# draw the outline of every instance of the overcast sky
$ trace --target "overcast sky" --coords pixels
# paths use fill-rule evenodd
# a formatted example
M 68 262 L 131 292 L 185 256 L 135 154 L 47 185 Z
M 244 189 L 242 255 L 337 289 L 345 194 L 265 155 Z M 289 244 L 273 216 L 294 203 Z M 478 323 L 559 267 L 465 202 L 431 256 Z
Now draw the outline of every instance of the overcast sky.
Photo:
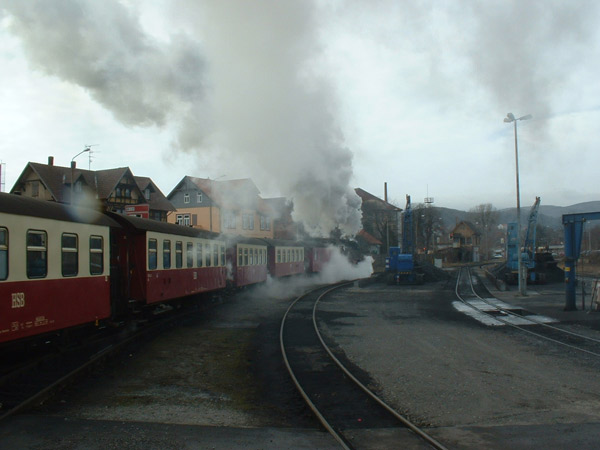
M 166 195 L 184 175 L 225 179 L 252 177 L 263 196 L 291 196 L 313 223 L 342 222 L 354 227 L 352 188 L 359 187 L 383 198 L 383 184 L 387 181 L 389 198 L 403 208 L 407 193 L 415 204 L 433 196 L 436 205 L 467 210 L 484 202 L 502 208 L 516 205 L 514 127 L 502 121 L 510 111 L 518 117 L 532 113 L 534 119 L 518 123 L 521 204 L 528 206 L 540 195 L 543 205 L 566 205 L 600 199 L 598 184 L 600 164 L 599 1 L 336 1 L 236 1 L 34 0 L 0 4 L 0 160 L 6 164 L 5 191 L 9 191 L 28 161 L 44 163 L 51 154 L 57 165 L 68 166 L 75 155 L 92 143 L 91 170 L 129 166 L 135 175 L 151 177 Z M 77 158 L 78 167 L 89 168 L 86 153 Z M 334 212 L 323 217 L 320 208 Z M 331 201 L 315 201 L 326 194 Z

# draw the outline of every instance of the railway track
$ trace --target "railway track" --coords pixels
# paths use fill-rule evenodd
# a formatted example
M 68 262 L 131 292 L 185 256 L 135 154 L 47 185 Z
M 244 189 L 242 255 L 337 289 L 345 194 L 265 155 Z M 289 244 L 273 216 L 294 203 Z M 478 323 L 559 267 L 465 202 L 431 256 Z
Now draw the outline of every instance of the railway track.
M 326 344 L 322 337 L 317 324 L 318 304 L 321 299 L 333 291 L 349 286 L 351 282 L 316 289 L 299 297 L 291 304 L 282 320 L 280 331 L 280 344 L 285 364 L 298 390 L 325 429 L 346 449 L 361 448 L 429 448 L 444 449 L 445 447 L 388 405 L 352 374 L 340 361 Z
M 3 370 L 0 376 L 0 422 L 13 415 L 27 410 L 40 404 L 100 364 L 119 353 L 125 350 L 129 351 L 137 345 L 141 345 L 157 335 L 163 330 L 171 327 L 175 324 L 192 316 L 188 311 L 174 311 L 171 315 L 163 317 L 134 330 L 126 330 L 122 329 L 86 340 L 80 344 L 39 355 L 30 360 L 25 360 L 7 370 Z
M 575 350 L 593 357 L 600 357 L 600 338 L 597 333 L 593 334 L 590 330 L 575 331 L 553 324 L 548 318 L 536 315 L 520 308 L 513 308 L 494 298 L 470 267 L 462 267 L 459 271 L 455 290 L 457 298 L 465 305 L 480 314 L 487 316 L 491 325 L 500 324 L 515 328 L 531 336 L 563 346 L 571 350 Z

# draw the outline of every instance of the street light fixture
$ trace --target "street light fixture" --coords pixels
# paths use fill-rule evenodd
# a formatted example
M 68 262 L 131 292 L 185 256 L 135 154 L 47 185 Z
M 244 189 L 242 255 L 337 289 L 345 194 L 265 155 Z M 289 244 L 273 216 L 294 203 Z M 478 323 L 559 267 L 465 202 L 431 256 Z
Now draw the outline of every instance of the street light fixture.
M 75 164 L 75 160 L 78 156 L 91 150 L 89 146 L 82 151 L 75 155 L 71 160 L 71 187 L 70 191 L 71 191 L 70 202 L 71 206 L 73 204 L 74 194 L 74 180 Z
M 530 114 L 517 118 L 511 113 L 508 113 L 506 118 L 504 118 L 504 123 L 514 123 L 515 149 L 516 175 L 517 214 L 517 245 L 518 267 L 518 283 L 519 293 L 522 295 L 526 295 L 526 278 L 524 269 L 522 264 L 521 241 L 521 225 L 520 202 L 519 172 L 518 157 L 517 130 L 517 122 L 521 120 L 528 120 L 532 118 L 532 115 Z

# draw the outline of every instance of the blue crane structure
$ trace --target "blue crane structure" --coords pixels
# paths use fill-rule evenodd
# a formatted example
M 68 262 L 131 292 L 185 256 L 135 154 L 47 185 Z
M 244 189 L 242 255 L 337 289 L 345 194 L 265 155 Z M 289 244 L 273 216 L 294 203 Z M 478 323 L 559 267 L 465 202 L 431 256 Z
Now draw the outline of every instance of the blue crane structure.
M 566 214 L 562 216 L 562 221 L 564 229 L 565 261 L 565 266 L 564 273 L 566 286 L 565 311 L 570 311 L 577 310 L 576 305 L 576 262 L 580 255 L 583 235 L 583 226 L 586 221 L 593 220 L 600 220 L 600 212 L 594 212 L 590 213 L 582 213 Z
M 520 244 L 520 234 L 516 223 L 509 223 L 507 231 L 507 266 L 509 270 L 509 275 L 511 279 L 518 276 L 518 252 L 521 251 L 522 265 L 527 268 L 527 271 L 532 282 L 536 281 L 535 263 L 536 243 L 536 228 L 540 201 L 540 197 L 537 197 L 530 211 L 528 219 L 528 224 L 524 241 L 522 247 Z

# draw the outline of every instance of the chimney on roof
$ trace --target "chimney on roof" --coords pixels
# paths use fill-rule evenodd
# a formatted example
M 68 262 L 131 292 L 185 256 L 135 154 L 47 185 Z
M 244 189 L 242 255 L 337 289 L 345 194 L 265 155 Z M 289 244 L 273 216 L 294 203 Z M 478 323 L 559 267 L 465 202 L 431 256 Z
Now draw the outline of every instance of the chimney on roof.
M 53 166 L 54 164 L 54 158 L 53 156 L 49 156 L 48 159 L 48 164 L 49 166 Z
M 76 167 L 76 161 L 72 160 L 74 161 L 71 161 L 71 169 L 75 169 Z

